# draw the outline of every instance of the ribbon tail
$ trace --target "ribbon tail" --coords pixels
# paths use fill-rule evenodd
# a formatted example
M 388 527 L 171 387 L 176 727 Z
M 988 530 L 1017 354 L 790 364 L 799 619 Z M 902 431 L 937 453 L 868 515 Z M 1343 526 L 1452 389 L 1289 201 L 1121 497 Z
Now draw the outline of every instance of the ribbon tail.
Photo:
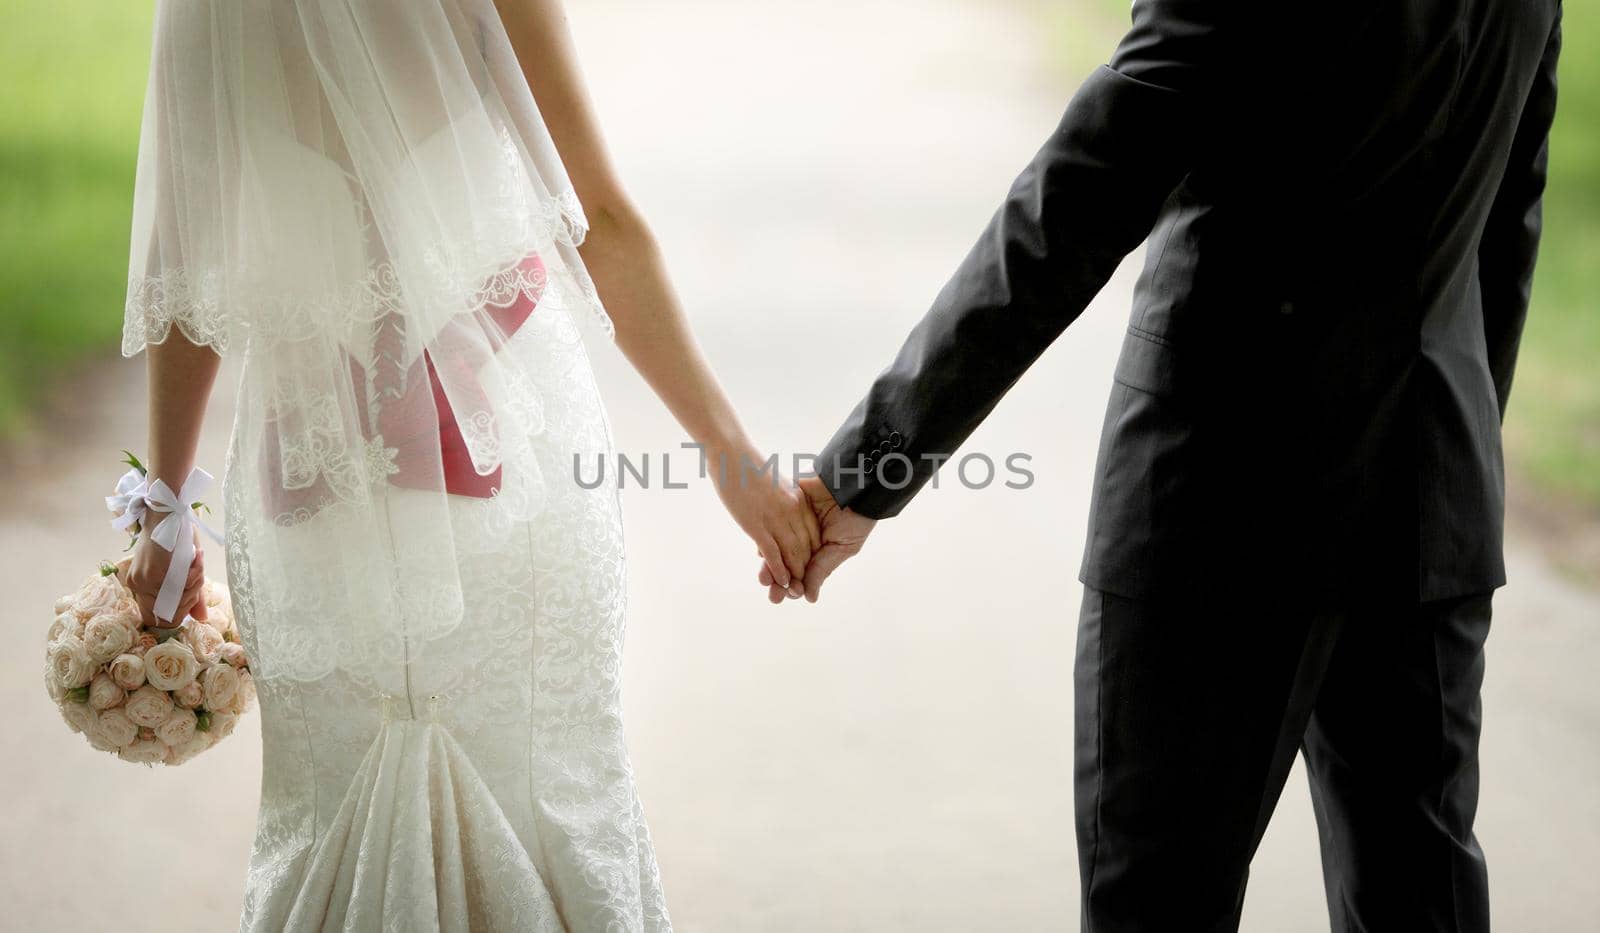
M 174 617 L 195 553 L 194 537 L 179 519 L 177 539 L 172 550 L 172 558 L 155 602 L 154 613 L 158 619 L 170 622 L 178 621 Z
M 204 522 L 196 518 L 195 523 L 210 539 L 220 546 L 225 546 L 226 543 L 224 537 L 217 531 Z

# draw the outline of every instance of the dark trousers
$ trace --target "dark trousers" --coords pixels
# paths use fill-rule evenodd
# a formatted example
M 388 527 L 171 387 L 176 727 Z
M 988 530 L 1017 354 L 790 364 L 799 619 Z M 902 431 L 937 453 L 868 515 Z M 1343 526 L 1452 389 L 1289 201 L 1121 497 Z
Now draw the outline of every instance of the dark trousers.
M 1490 595 L 1411 605 L 1368 606 L 1318 613 L 1253 603 L 1244 593 L 1230 605 L 1132 600 L 1087 589 L 1077 644 L 1075 737 L 1076 809 L 1085 932 L 1236 930 L 1249 867 L 1297 752 L 1304 753 L 1311 784 L 1333 931 L 1481 931 L 1489 926 L 1486 867 L 1472 830 L 1478 794 L 1479 695 L 1490 614 Z

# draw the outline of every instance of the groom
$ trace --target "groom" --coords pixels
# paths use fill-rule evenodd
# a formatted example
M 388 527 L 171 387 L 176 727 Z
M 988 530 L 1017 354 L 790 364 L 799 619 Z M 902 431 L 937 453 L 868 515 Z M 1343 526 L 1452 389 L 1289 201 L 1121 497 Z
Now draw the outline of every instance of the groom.
M 1298 750 L 1312 782 L 1332 927 L 1338 930 L 1487 930 L 1487 869 L 1472 829 L 1478 793 L 1479 696 L 1492 591 L 1502 584 L 1503 469 L 1499 433 L 1533 274 L 1559 43 L 1560 0 L 1402 0 L 1341 4 L 1134 0 L 1131 29 L 1108 64 L 1093 73 L 933 307 L 818 459 L 820 476 L 806 481 L 826 538 L 804 579 L 808 596 L 865 540 L 875 520 L 895 516 L 1144 239 L 1150 241 L 1106 416 L 1089 520 L 1076 665 L 1076 808 L 1085 930 L 1230 930 L 1238 925 L 1248 866 Z

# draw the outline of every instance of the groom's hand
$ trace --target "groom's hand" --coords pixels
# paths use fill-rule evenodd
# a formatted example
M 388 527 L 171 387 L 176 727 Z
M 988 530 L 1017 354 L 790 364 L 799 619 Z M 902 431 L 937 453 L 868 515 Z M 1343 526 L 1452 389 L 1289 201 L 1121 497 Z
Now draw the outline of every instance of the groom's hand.
M 839 506 L 825 485 L 816 477 L 808 477 L 798 482 L 815 514 L 820 527 L 821 544 L 806 565 L 804 580 L 804 594 L 808 601 L 816 603 L 822 584 L 839 565 L 859 552 L 877 521 Z M 787 591 L 775 583 L 768 568 L 764 565 L 759 576 L 760 582 L 769 588 L 769 600 L 775 604 L 785 601 Z

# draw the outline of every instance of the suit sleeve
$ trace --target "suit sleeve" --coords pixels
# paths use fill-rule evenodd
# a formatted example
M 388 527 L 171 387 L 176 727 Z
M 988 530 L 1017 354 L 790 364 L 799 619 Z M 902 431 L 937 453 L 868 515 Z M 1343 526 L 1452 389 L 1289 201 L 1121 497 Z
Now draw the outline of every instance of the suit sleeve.
M 1097 69 L 1076 92 L 1057 129 L 1017 179 L 990 224 L 895 357 L 818 457 L 817 471 L 839 503 L 874 519 L 896 515 L 975 429 L 1023 373 L 1085 308 L 1125 257 L 1148 236 L 1166 199 L 1189 171 L 1199 149 L 1204 116 L 1218 98 L 1226 34 L 1218 13 L 1233 6 L 1223 0 L 1136 0 L 1132 26 L 1109 63 Z
M 1521 115 L 1506 169 L 1480 241 L 1478 260 L 1488 362 L 1495 385 L 1500 414 L 1504 418 L 1521 337 L 1528 311 L 1542 226 L 1542 198 L 1547 178 L 1548 138 L 1556 107 L 1557 62 L 1561 43 L 1561 24 L 1557 19 Z

